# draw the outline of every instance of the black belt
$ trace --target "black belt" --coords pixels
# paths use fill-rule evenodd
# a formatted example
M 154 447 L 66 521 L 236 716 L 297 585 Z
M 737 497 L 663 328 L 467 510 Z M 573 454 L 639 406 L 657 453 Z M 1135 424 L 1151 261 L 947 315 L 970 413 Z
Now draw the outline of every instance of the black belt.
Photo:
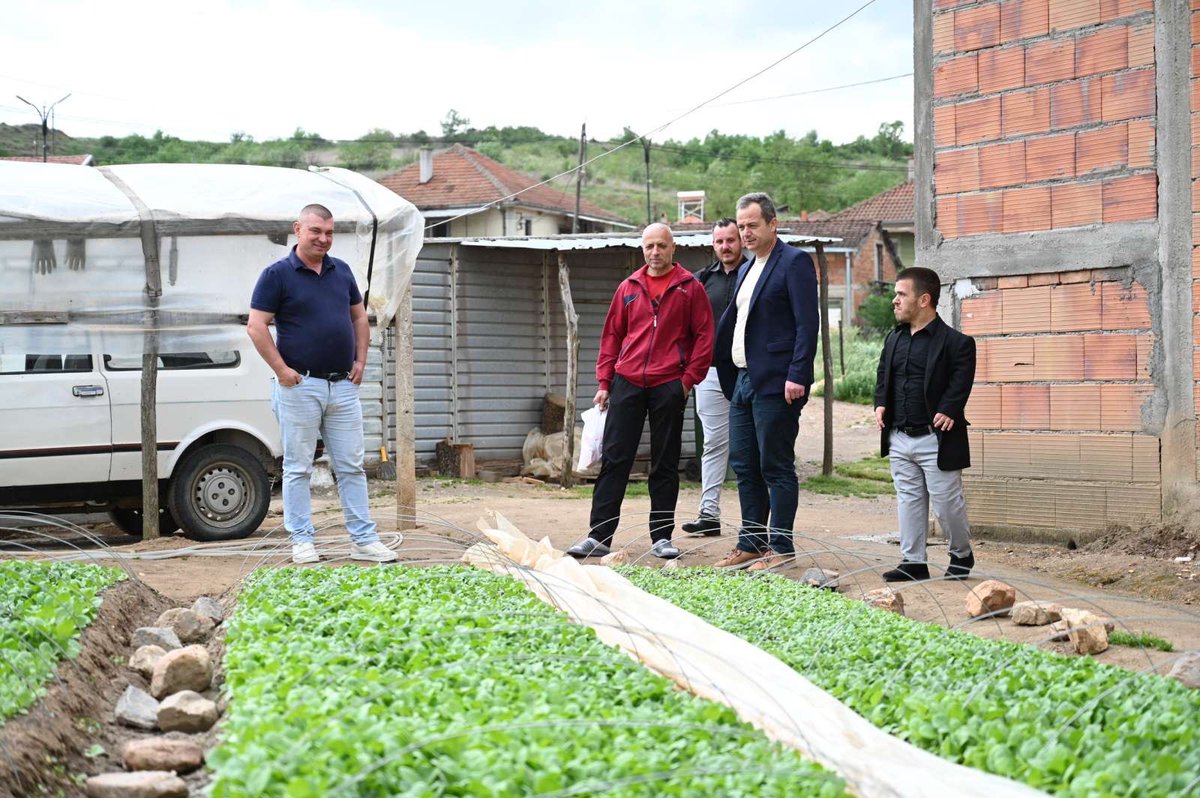
M 331 382 L 336 382 L 350 378 L 349 377 L 349 371 L 343 371 L 341 372 L 327 372 L 323 373 L 317 372 L 307 372 L 305 376 L 325 380 Z
M 911 437 L 920 437 L 931 434 L 935 431 L 931 425 L 920 425 L 918 426 L 895 426 L 894 429 L 903 433 Z

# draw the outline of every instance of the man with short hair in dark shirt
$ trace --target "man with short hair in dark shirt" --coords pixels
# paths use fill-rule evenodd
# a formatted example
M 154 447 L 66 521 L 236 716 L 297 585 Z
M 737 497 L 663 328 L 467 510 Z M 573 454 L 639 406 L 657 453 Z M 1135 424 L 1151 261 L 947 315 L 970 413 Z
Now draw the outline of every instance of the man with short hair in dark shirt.
M 722 391 L 716 366 L 710 366 L 707 376 L 695 389 L 696 411 L 703 428 L 703 450 L 701 460 L 701 496 L 698 518 L 682 524 L 682 531 L 693 536 L 717 536 L 721 535 L 720 498 L 729 458 L 729 421 L 730 403 Z M 715 222 L 712 234 L 712 247 L 716 260 L 709 266 L 695 273 L 695 277 L 704 287 L 710 302 L 714 320 L 720 319 L 732 300 L 742 259 L 742 246 L 736 220 L 726 217 Z
M 961 473 L 970 463 L 965 407 L 973 384 L 976 362 L 975 340 L 946 325 L 935 312 L 940 294 L 940 277 L 930 269 L 915 267 L 902 270 L 897 276 L 893 306 L 897 327 L 886 337 L 877 372 L 875 407 L 877 425 L 881 431 L 881 453 L 889 458 L 897 496 L 902 563 L 882 575 L 886 582 L 929 579 L 926 544 L 930 503 L 949 542 L 950 562 L 946 578 L 965 579 L 974 565 Z
M 283 497 L 284 525 L 291 538 L 294 563 L 318 562 L 311 511 L 310 480 L 318 435 L 323 440 L 337 478 L 346 526 L 351 538 L 351 559 L 379 562 L 395 561 L 398 555 L 381 542 L 369 514 L 361 407 L 358 388 L 363 376 L 369 341 L 369 326 L 362 296 L 347 262 L 329 256 L 334 230 L 333 214 L 324 206 L 313 204 L 302 209 L 293 227 L 297 242 L 288 256 L 267 267 L 260 276 L 253 292 L 247 331 L 258 352 L 276 374 L 272 405 L 281 428 L 283 448 Z M 273 340 L 268 325 L 274 320 L 278 340 Z

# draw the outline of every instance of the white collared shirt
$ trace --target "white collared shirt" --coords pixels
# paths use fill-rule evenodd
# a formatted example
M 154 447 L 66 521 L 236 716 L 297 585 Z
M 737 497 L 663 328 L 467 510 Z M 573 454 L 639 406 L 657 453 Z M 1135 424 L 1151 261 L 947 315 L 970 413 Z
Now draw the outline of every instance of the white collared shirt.
M 732 344 L 732 362 L 739 368 L 747 368 L 747 362 L 745 346 L 745 333 L 748 314 L 748 307 L 757 283 L 769 258 L 769 253 L 767 257 L 757 256 L 735 298 L 737 313 L 736 321 Z

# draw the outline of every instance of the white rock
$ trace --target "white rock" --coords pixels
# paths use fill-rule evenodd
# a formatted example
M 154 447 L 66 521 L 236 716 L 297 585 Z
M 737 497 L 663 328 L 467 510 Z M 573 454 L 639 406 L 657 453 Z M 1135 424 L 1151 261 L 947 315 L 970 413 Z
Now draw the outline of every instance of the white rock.
M 168 627 L 141 627 L 134 631 L 131 642 L 132 647 L 136 649 L 146 645 L 157 645 L 166 651 L 181 648 L 182 644 L 175 632 Z
M 222 623 L 225 617 L 225 610 L 219 601 L 207 596 L 202 596 L 195 601 L 191 609 L 198 615 L 209 618 L 216 625 Z
M 189 740 L 174 739 L 163 737 L 154 737 L 127 742 L 122 749 L 121 759 L 127 769 L 133 771 L 173 771 L 177 773 L 187 773 L 197 769 L 204 763 L 204 751 L 201 746 Z
M 206 731 L 214 725 L 218 717 L 216 704 L 193 691 L 186 690 L 169 696 L 160 703 L 158 714 L 158 725 L 164 731 L 179 731 L 187 733 L 196 733 Z
M 130 659 L 128 664 L 131 669 L 137 672 L 147 679 L 152 677 L 155 664 L 166 652 L 158 645 L 146 645 L 137 649 Z
M 1168 677 L 1176 679 L 1186 686 L 1193 689 L 1200 688 L 1200 651 L 1191 651 L 1183 654 L 1175 660 Z
M 152 695 L 160 700 L 166 696 L 186 690 L 201 692 L 208 689 L 211 685 L 213 670 L 212 661 L 205 646 L 192 645 L 185 648 L 167 652 L 155 664 L 151 680 L 150 691 Z
M 139 771 L 128 773 L 109 773 L 88 778 L 85 787 L 87 795 L 91 798 L 186 798 L 189 794 L 186 783 L 171 771 Z
M 904 615 L 904 600 L 901 594 L 888 587 L 884 587 L 867 592 L 863 598 L 864 602 L 873 607 L 893 612 L 900 615 Z
M 607 566 L 623 565 L 629 563 L 629 557 L 625 550 L 617 550 L 609 553 L 601 558 L 601 564 Z
M 173 608 L 163 612 L 156 622 L 157 626 L 170 628 L 174 631 L 181 642 L 185 644 L 199 643 L 207 641 L 215 626 L 214 622 L 206 616 L 201 616 L 190 609 L 182 608 Z
M 1061 612 L 1063 621 L 1067 626 L 1067 634 L 1076 652 L 1080 654 L 1093 654 L 1102 652 L 1109 647 L 1108 636 L 1103 618 L 1088 611 L 1069 608 L 1063 608 Z
M 151 730 L 157 728 L 159 704 L 151 695 L 130 684 L 118 699 L 114 712 L 115 719 L 122 724 L 136 728 Z
M 1034 601 L 1026 601 L 1015 603 L 1011 609 L 1012 620 L 1015 625 L 1028 626 L 1042 626 L 1061 620 L 1061 608 L 1058 604 Z
M 975 586 L 967 595 L 965 601 L 966 611 L 969 617 L 975 618 L 990 614 L 996 616 L 1006 615 L 1008 610 L 1015 604 L 1016 590 L 1011 586 L 997 580 L 987 580 Z

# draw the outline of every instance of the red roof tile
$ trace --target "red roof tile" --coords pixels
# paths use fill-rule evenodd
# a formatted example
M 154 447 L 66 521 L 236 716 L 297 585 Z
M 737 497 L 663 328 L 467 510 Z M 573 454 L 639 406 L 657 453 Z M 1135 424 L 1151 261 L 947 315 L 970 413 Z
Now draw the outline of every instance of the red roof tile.
M 881 193 L 860 202 L 833 215 L 830 220 L 864 220 L 876 222 L 913 222 L 915 215 L 914 182 L 909 180 Z
M 501 201 L 513 194 L 521 193 L 506 202 L 572 215 L 575 207 L 573 187 L 555 188 L 549 185 L 537 185 L 537 181 L 460 144 L 456 144 L 450 149 L 433 154 L 433 177 L 424 185 L 419 182 L 420 163 L 415 163 L 378 181 L 422 210 L 472 207 Z M 581 215 L 624 223 L 624 218 L 583 200 L 580 206 Z

